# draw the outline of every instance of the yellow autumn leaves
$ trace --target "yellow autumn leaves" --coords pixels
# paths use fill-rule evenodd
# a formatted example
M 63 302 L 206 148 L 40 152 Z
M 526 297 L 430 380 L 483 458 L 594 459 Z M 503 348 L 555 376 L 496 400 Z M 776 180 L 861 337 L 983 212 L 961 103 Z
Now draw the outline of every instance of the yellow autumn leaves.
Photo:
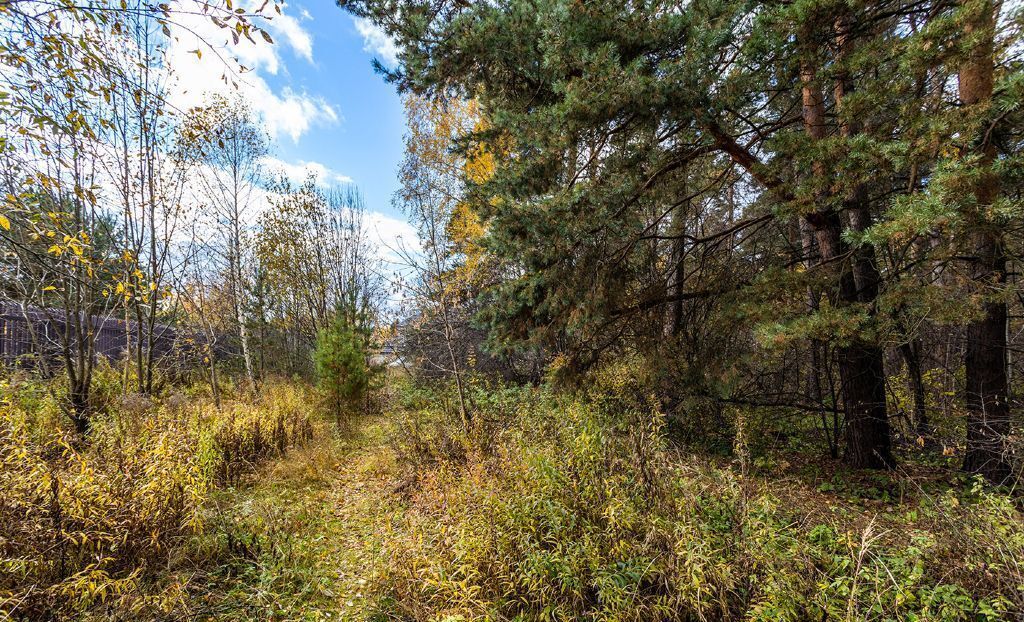
M 445 252 L 450 267 L 443 279 L 445 294 L 456 301 L 485 285 L 491 264 L 483 244 L 486 227 L 480 216 L 478 198 L 456 189 L 483 185 L 494 176 L 495 155 L 493 146 L 477 140 L 462 152 L 452 147 L 469 135 L 478 136 L 489 127 L 478 100 L 456 100 L 438 101 L 409 96 L 405 102 L 409 133 L 406 138 L 407 158 L 412 158 L 438 178 L 446 189 L 436 210 L 438 228 L 444 232 Z M 407 187 L 415 187 L 417 180 L 403 180 Z

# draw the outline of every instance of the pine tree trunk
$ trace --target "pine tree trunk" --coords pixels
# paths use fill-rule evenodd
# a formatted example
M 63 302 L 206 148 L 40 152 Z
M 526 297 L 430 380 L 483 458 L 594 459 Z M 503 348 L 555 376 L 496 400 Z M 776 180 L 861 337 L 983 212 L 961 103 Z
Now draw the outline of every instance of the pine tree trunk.
M 890 429 L 885 402 L 883 349 L 854 336 L 850 343 L 838 346 L 836 352 L 846 416 L 846 447 L 844 460 L 854 468 L 889 468 L 894 465 L 890 441 Z M 858 294 L 853 272 L 848 262 L 841 259 L 849 253 L 841 238 L 841 220 L 835 211 L 823 213 L 817 212 L 805 216 L 815 233 L 822 262 L 838 264 L 838 293 L 834 298 L 838 307 L 856 303 Z
M 965 359 L 967 422 L 967 448 L 963 468 L 967 471 L 980 474 L 993 483 L 1005 483 L 1013 473 L 1005 451 L 1005 441 L 1010 431 L 1010 416 L 1008 400 L 1007 353 L 1006 331 L 1008 315 L 1006 302 L 999 300 L 989 300 L 983 304 L 983 317 L 967 325 Z M 974 191 L 977 204 L 973 214 L 975 231 L 972 237 L 974 252 L 971 269 L 971 277 L 978 289 L 986 293 L 999 292 L 1004 288 L 1007 278 L 1007 261 L 1002 233 L 997 223 L 992 222 L 987 211 L 999 195 L 999 179 L 987 169 L 975 184 Z M 994 83 L 994 46 L 995 6 L 989 1 L 983 4 L 976 15 L 968 17 L 964 30 L 965 38 L 980 35 L 979 42 L 961 67 L 958 78 L 960 96 L 965 106 L 983 109 L 991 101 Z M 995 146 L 987 141 L 981 147 L 979 166 L 989 169 L 996 157 Z
M 899 350 L 907 367 L 907 373 L 912 392 L 913 406 L 913 431 L 927 444 L 932 434 L 932 429 L 927 416 L 926 403 L 926 395 L 921 362 L 921 347 L 920 340 L 915 339 L 914 341 L 901 344 Z
M 1004 447 L 1010 432 L 1010 415 L 1008 399 L 1007 356 L 1006 328 L 1007 324 L 1007 304 L 1002 301 L 990 301 L 983 305 L 983 317 L 967 326 L 965 359 L 967 422 L 967 450 L 963 466 L 966 471 L 980 474 L 993 483 L 1004 483 L 1010 478 L 1012 470 Z M 1002 288 L 1006 281 L 1006 260 L 1000 235 L 995 231 L 982 230 L 974 235 L 975 252 L 973 278 L 982 287 Z
M 850 343 L 838 346 L 836 351 L 846 418 L 846 440 L 845 462 L 856 468 L 888 468 L 895 464 L 891 453 L 889 422 L 885 402 L 883 352 L 880 347 L 855 336 Z M 833 295 L 833 300 L 840 307 L 860 302 L 872 304 L 878 292 L 878 274 L 873 262 L 873 252 L 869 257 L 859 248 L 854 266 L 849 265 L 849 250 L 842 237 L 842 222 L 838 213 L 827 205 L 832 197 L 822 196 L 817 201 L 822 208 L 804 216 L 814 232 L 822 264 L 831 265 L 836 274 L 837 291 Z M 824 102 L 814 66 L 808 54 L 801 64 L 801 74 L 803 106 L 802 111 L 805 131 L 814 141 L 826 138 L 827 121 Z M 829 174 L 825 164 L 817 161 L 812 168 L 816 176 L 823 177 Z M 862 292 L 858 287 L 854 272 L 862 272 L 865 287 Z M 862 208 L 861 196 L 845 198 L 844 204 L 854 200 L 859 202 L 857 207 Z M 814 39 L 810 36 L 804 36 L 806 42 Z
M 877 345 L 864 342 L 857 338 L 850 347 L 852 351 L 844 355 L 858 361 L 846 373 L 855 374 L 858 379 L 852 381 L 858 386 L 853 389 L 859 396 L 855 402 L 859 424 L 856 430 L 847 429 L 847 461 L 872 468 L 884 468 L 894 465 L 890 447 L 890 426 L 886 409 L 884 359 L 884 350 Z M 871 244 L 862 244 L 853 249 L 852 260 L 853 292 L 841 293 L 842 301 L 847 304 L 858 302 L 866 305 L 871 318 L 875 313 L 875 302 L 879 294 L 881 279 L 874 248 Z M 871 227 L 871 217 L 867 205 L 867 190 L 861 183 L 843 201 L 843 206 L 849 215 L 851 230 L 863 233 Z M 849 452 L 861 453 L 851 448 L 853 443 L 864 445 L 872 455 L 868 457 L 862 454 L 852 461 Z M 848 137 L 852 135 L 847 126 L 842 132 Z M 857 437 L 851 440 L 851 434 Z
M 984 304 L 984 318 L 967 326 L 967 345 L 965 354 L 967 422 L 967 448 L 963 468 L 967 471 L 980 474 L 993 483 L 1004 483 L 1011 477 L 1011 468 L 1005 449 L 1005 443 L 1010 431 L 1010 416 L 1007 393 L 1006 304 L 1001 301 Z M 998 275 L 1005 276 L 1005 260 L 1001 260 L 1002 269 L 992 263 L 983 266 Z M 988 280 L 989 274 L 975 278 Z M 1000 251 L 993 250 L 992 255 L 1001 255 Z
M 668 306 L 663 333 L 667 337 L 675 337 L 681 329 L 683 318 L 683 300 L 681 294 L 685 277 L 684 260 L 686 219 L 689 213 L 689 201 L 686 201 L 683 207 L 677 208 L 672 217 L 670 232 L 671 239 L 670 264 L 666 293 L 669 299 L 673 300 Z
M 818 409 L 823 431 L 828 443 L 830 456 L 835 459 L 839 457 L 839 429 L 830 423 L 826 408 L 822 383 L 822 371 L 825 358 L 825 345 L 819 338 L 811 338 L 810 343 L 810 361 L 806 379 L 809 397 Z M 815 250 L 814 233 L 805 219 L 795 219 L 796 238 L 798 239 L 801 251 L 801 263 L 807 271 L 814 267 L 814 254 Z M 807 313 L 816 313 L 820 307 L 820 293 L 812 286 L 807 287 Z M 837 419 L 833 410 L 833 422 Z

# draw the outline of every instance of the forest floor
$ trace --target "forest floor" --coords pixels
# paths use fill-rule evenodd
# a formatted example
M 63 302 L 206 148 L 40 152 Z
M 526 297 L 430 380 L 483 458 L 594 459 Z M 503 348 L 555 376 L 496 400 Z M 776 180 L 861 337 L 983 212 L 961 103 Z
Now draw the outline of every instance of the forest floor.
M 384 536 L 404 514 L 403 502 L 396 489 L 393 455 L 386 443 L 386 420 L 382 415 L 357 418 L 348 431 L 329 433 L 259 470 L 246 485 L 220 492 L 211 505 L 212 536 L 231 551 L 231 562 L 221 566 L 209 577 L 207 592 L 199 598 L 206 603 L 197 610 L 200 618 L 262 620 L 365 620 L 377 609 L 369 588 L 387 555 Z
M 769 612 L 763 619 L 804 619 L 808 610 L 822 611 L 820 619 L 1017 619 L 1024 603 L 1019 558 L 1024 546 L 1019 510 L 1007 499 L 939 465 L 910 463 L 895 473 L 851 473 L 831 461 L 775 450 L 754 461 L 749 475 L 726 458 L 690 457 L 673 445 L 658 445 L 660 428 L 643 428 L 643 418 L 628 425 L 648 436 L 624 435 L 593 402 L 565 404 L 532 400 L 527 393 L 492 391 L 479 408 L 492 416 L 493 445 L 475 454 L 453 441 L 454 415 L 429 412 L 438 396 L 409 389 L 402 404 L 389 404 L 381 414 L 356 417 L 345 431 L 320 419 L 313 440 L 258 468 L 242 484 L 215 492 L 206 507 L 206 522 L 190 551 L 189 570 L 170 579 L 184 586 L 183 620 L 279 621 L 428 619 L 433 620 L 486 619 L 492 611 L 519 607 L 525 619 L 539 619 L 552 602 L 561 618 L 662 619 L 665 611 L 691 612 L 694 619 L 737 619 Z M 732 578 L 742 574 L 764 586 L 751 601 L 733 600 L 718 609 L 714 596 L 743 594 Z M 669 586 L 636 606 L 643 580 Z M 510 592 L 523 596 L 514 605 L 501 599 Z M 660 567 L 652 561 L 666 555 L 675 557 Z

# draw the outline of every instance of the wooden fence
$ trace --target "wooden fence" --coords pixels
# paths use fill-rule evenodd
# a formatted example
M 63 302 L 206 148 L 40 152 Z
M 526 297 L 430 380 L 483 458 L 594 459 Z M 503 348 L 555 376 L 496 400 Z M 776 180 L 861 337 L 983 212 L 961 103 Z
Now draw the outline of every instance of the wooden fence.
M 74 339 L 75 325 L 89 326 L 95 340 L 95 355 L 112 360 L 123 358 L 130 343 L 135 345 L 141 334 L 145 339 L 146 333 L 140 330 L 139 323 L 108 316 L 92 316 L 83 322 L 74 322 L 68 327 L 67 317 L 62 311 L 32 307 L 25 308 L 19 303 L 11 301 L 0 301 L 0 363 L 10 365 L 42 355 L 56 359 L 60 356 L 65 338 Z M 156 324 L 153 331 L 154 359 L 161 359 L 178 352 L 185 353 L 198 352 L 205 339 L 192 335 L 183 335 L 174 327 L 163 324 Z

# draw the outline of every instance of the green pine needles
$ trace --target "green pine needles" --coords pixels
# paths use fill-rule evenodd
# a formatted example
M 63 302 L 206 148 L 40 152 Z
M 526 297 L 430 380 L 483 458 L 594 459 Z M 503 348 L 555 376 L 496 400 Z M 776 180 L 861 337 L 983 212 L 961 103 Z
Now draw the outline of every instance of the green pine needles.
M 354 305 L 343 304 L 337 309 L 332 323 L 320 332 L 318 336 L 314 358 L 319 386 L 330 409 L 339 424 L 346 420 L 348 416 L 358 411 L 366 402 L 374 370 L 369 363 L 371 334 L 365 313 L 357 311 Z

